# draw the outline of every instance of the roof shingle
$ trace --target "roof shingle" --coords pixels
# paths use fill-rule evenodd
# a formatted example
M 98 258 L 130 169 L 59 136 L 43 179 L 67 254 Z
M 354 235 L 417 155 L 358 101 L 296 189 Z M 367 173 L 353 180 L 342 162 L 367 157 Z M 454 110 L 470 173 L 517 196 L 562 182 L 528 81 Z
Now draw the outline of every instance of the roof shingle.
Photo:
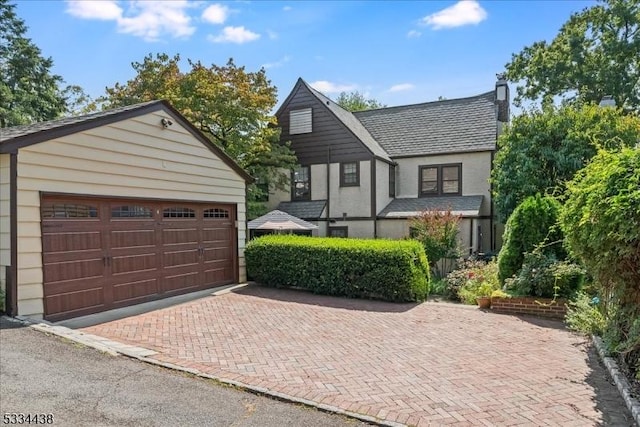
M 417 156 L 439 154 L 495 150 L 497 123 L 494 91 L 472 97 L 363 111 L 352 113 L 391 157 Z
M 312 220 L 320 218 L 326 205 L 326 200 L 316 200 L 314 201 L 304 201 L 282 202 L 278 205 L 278 210 L 282 211 L 302 219 Z
M 378 216 L 380 218 L 406 218 L 414 216 L 425 210 L 445 210 L 450 209 L 453 213 L 468 217 L 478 216 L 483 199 L 483 195 L 475 195 L 473 196 L 454 196 L 432 197 L 410 198 L 399 198 L 392 201 L 382 210 Z

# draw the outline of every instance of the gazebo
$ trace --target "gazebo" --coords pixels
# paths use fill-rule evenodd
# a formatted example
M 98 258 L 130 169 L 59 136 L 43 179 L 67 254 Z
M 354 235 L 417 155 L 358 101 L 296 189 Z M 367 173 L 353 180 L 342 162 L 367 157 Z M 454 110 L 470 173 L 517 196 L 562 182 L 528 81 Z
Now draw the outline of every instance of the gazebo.
M 266 214 L 253 220 L 248 223 L 249 234 L 250 239 L 267 234 L 279 234 L 286 233 L 306 235 L 311 235 L 312 230 L 319 228 L 316 225 L 279 210 L 274 210 Z

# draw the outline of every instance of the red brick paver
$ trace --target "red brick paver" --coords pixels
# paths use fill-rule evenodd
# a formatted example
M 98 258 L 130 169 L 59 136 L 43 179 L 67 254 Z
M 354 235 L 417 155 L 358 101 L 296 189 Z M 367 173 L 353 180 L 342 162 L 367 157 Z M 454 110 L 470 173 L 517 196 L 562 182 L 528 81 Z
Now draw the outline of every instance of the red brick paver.
M 474 308 L 441 303 L 401 304 L 324 297 L 301 292 L 254 287 L 88 328 L 86 332 L 157 351 L 155 359 L 197 369 L 210 374 L 391 421 L 412 425 L 491 425 L 495 426 L 530 425 L 586 426 L 603 424 L 605 420 L 599 403 L 585 340 L 569 333 L 557 322 L 529 320 L 486 312 Z

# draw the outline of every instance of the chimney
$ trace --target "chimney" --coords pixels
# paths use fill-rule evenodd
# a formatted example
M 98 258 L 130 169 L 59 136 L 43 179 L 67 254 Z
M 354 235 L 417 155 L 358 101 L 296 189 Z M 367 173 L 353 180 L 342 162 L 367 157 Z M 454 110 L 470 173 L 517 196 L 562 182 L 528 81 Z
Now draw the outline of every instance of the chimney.
M 498 122 L 505 123 L 509 121 L 509 89 L 506 78 L 504 73 L 500 73 L 495 76 L 497 76 L 497 80 L 495 88 L 495 95 L 497 110 L 497 118 Z

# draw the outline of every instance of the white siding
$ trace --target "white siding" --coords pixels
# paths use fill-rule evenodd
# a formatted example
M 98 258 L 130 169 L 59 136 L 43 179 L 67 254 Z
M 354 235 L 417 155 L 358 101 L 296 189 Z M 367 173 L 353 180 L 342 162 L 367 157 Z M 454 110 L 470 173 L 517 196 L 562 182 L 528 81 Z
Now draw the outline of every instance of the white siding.
M 18 311 L 20 315 L 38 316 L 43 313 L 42 286 L 42 250 L 40 228 L 40 192 L 52 192 L 76 194 L 219 202 L 236 204 L 238 219 L 238 252 L 241 282 L 246 280 L 244 253 L 246 234 L 245 182 L 239 175 L 177 123 L 166 129 L 158 124 L 165 114 L 159 111 L 22 148 L 18 157 L 18 269 Z
M 10 264 L 10 178 L 10 154 L 0 154 L 0 289 L 6 290 L 6 269 Z

